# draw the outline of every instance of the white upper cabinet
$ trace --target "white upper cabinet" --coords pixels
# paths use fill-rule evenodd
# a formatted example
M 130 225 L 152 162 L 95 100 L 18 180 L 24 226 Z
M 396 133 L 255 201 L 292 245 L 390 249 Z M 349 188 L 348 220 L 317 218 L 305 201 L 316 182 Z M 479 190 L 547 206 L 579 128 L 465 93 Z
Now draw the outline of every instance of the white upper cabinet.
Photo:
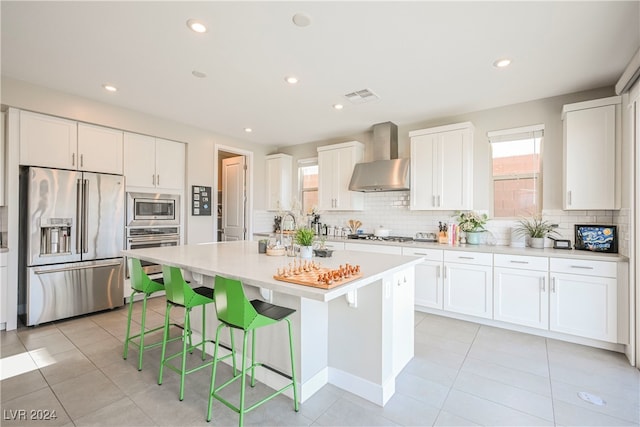
M 35 113 L 20 111 L 20 164 L 25 165 L 97 172 L 119 174 L 123 174 L 123 135 L 122 131 L 73 121 Z
M 69 120 L 24 111 L 20 111 L 20 164 L 25 165 L 69 169 L 77 169 L 77 122 Z
M 620 209 L 621 152 L 621 97 L 610 97 L 610 98 L 565 105 L 562 112 L 564 134 L 563 145 L 564 170 L 563 177 L 563 209 L 568 210 L 585 210 Z
M 292 156 L 285 154 L 275 154 L 266 156 L 266 178 L 267 210 L 275 211 L 284 210 L 289 210 L 291 206 L 292 170 Z
M 318 147 L 319 193 L 319 209 L 326 211 L 364 210 L 364 193 L 347 190 L 349 185 L 355 164 L 363 162 L 364 154 L 364 145 L 356 141 L 328 146 Z
M 411 209 L 418 210 L 463 210 L 472 209 L 473 197 L 473 138 L 474 126 L 469 122 L 419 130 L 410 132 L 411 146 Z
M 123 131 L 111 129 L 82 123 L 78 123 L 78 170 L 123 175 Z
M 184 192 L 185 162 L 185 146 L 181 143 L 133 133 L 125 133 L 124 138 L 124 169 L 127 188 L 134 187 L 156 191 L 169 190 Z

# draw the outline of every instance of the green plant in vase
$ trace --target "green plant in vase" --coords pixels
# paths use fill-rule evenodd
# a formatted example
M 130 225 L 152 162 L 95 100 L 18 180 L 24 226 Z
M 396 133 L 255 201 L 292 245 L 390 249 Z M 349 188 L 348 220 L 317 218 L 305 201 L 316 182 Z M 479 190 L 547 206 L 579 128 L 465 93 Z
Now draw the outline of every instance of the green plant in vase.
M 544 248 L 544 238 L 553 235 L 557 236 L 560 234 L 555 230 L 555 226 L 548 221 L 544 220 L 539 214 L 530 218 L 522 218 L 518 220 L 518 224 L 515 228 L 516 233 L 529 239 L 529 246 L 536 248 Z
M 473 211 L 467 212 L 458 212 L 457 220 L 461 231 L 465 232 L 466 238 L 466 242 L 472 244 L 477 244 L 481 243 L 481 238 L 482 234 L 485 230 L 484 226 L 488 220 L 487 214 L 479 214 Z
M 315 233 L 312 229 L 305 227 L 300 227 L 296 232 L 294 238 L 295 242 L 300 246 L 300 256 L 303 258 L 312 258 L 312 247 L 315 237 Z

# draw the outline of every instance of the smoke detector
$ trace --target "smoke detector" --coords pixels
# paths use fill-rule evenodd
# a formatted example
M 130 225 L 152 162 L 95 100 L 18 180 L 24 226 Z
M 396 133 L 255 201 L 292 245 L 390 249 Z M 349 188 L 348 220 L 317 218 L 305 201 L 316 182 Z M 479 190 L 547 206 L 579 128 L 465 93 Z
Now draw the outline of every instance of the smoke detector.
M 352 103 L 355 104 L 360 104 L 380 99 L 379 96 L 369 89 L 360 90 L 345 94 L 344 97 Z

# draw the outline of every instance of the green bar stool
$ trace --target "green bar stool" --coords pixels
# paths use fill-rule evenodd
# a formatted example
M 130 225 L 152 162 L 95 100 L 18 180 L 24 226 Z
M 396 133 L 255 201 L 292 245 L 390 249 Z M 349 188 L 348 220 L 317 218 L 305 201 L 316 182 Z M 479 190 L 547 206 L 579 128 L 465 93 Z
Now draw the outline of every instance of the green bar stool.
M 150 329 L 146 329 L 146 323 L 147 301 L 152 294 L 165 290 L 162 279 L 157 279 L 153 280 L 146 274 L 142 268 L 140 260 L 135 258 L 130 258 L 131 262 L 131 278 L 130 282 L 132 290 L 129 302 L 127 327 L 125 340 L 124 344 L 123 359 L 127 359 L 130 344 L 138 348 L 138 371 L 142 370 L 143 356 L 145 350 L 162 345 L 162 341 L 157 342 L 145 345 L 145 335 L 161 330 L 165 327 L 161 326 Z M 131 336 L 131 322 L 133 309 L 134 297 L 138 293 L 143 293 L 141 324 L 140 333 Z
M 244 414 L 252 410 L 292 387 L 294 396 L 294 411 L 299 411 L 296 382 L 293 340 L 291 322 L 289 317 L 295 310 L 275 305 L 259 300 L 249 301 L 245 296 L 241 282 L 237 280 L 216 276 L 215 285 L 216 313 L 220 323 L 216 331 L 214 357 L 208 403 L 207 421 L 211 421 L 213 397 L 215 398 L 239 414 L 239 426 L 243 425 Z M 278 323 L 284 319 L 288 325 L 289 342 L 291 363 L 291 376 L 255 361 L 256 329 Z M 218 387 L 214 385 L 218 360 L 219 342 L 220 330 L 225 327 L 243 330 L 242 368 L 237 374 L 234 365 L 232 378 Z M 287 385 L 249 407 L 245 407 L 245 393 L 246 383 L 244 379 L 246 372 L 251 371 L 251 387 L 255 386 L 255 370 L 256 366 L 262 366 L 291 380 Z M 240 400 L 239 407 L 235 406 L 220 395 L 220 391 L 240 378 Z M 251 360 L 251 366 L 245 367 L 249 333 L 252 333 Z
M 187 352 L 192 353 L 195 348 L 201 347 L 202 358 L 205 362 L 206 355 L 205 351 L 206 335 L 206 316 L 205 306 L 214 302 L 213 289 L 206 287 L 191 288 L 184 279 L 179 268 L 166 265 L 162 267 L 167 301 L 165 316 L 164 333 L 162 344 L 161 362 L 159 372 L 158 385 L 162 384 L 165 366 L 180 375 L 180 385 L 179 400 L 182 401 L 184 397 L 184 384 L 186 375 L 211 365 L 212 360 L 190 369 L 186 369 L 186 358 Z M 169 341 L 169 333 L 170 311 L 173 306 L 180 306 L 185 308 L 184 322 L 182 338 L 183 343 L 182 350 L 172 355 L 166 356 L 166 346 Z M 193 345 L 190 316 L 191 309 L 202 305 L 202 341 Z M 181 357 L 181 362 L 179 367 L 170 363 L 173 359 Z

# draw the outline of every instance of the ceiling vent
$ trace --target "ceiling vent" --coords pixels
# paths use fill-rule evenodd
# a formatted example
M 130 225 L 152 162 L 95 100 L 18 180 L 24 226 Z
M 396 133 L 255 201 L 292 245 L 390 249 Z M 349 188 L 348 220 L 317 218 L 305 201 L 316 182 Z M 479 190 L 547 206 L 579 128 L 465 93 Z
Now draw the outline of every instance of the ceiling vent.
M 344 95 L 351 103 L 356 104 L 360 104 L 380 99 L 379 96 L 369 89 L 363 89 L 354 92 L 348 93 Z

